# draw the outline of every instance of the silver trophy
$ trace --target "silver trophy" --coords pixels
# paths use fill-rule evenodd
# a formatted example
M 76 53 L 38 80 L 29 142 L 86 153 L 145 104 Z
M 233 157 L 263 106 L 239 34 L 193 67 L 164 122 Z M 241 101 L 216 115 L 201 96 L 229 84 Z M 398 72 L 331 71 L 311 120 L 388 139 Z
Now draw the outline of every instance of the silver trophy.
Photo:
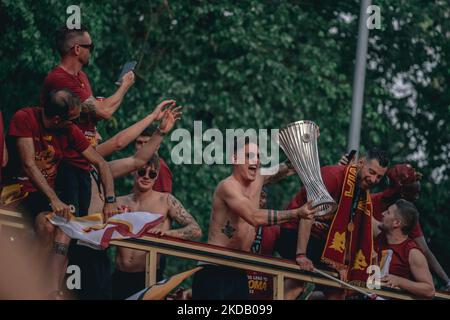
M 283 150 L 295 169 L 306 189 L 307 196 L 307 200 L 312 202 L 313 207 L 318 208 L 316 216 L 322 216 L 334 212 L 337 205 L 333 198 L 329 194 L 322 180 L 320 169 L 320 164 L 317 145 L 318 132 L 319 128 L 314 122 L 305 120 L 292 123 L 281 129 L 279 133 L 279 142 L 280 146 Z

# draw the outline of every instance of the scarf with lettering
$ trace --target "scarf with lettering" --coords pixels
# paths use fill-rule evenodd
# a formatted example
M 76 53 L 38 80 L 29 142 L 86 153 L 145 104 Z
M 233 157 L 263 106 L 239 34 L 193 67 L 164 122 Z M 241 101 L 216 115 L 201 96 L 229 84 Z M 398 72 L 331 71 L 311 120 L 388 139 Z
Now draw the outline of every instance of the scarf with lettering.
M 345 176 L 338 208 L 330 227 L 321 260 L 338 270 L 347 270 L 347 280 L 351 283 L 358 285 L 365 285 L 368 275 L 365 270 L 369 265 L 371 260 L 373 247 L 372 230 L 372 223 L 371 219 L 373 209 L 369 191 L 364 191 L 358 192 L 357 179 L 357 166 L 348 166 L 345 173 Z M 354 196 L 358 196 L 358 202 L 354 202 Z

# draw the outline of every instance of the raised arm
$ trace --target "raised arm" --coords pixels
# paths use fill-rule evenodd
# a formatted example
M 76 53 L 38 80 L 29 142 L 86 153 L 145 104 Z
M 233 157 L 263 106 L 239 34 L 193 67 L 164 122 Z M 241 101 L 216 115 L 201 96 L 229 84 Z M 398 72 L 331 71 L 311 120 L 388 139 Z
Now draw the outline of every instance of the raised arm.
M 248 223 L 253 226 L 266 225 L 274 225 L 279 224 L 296 219 L 311 219 L 316 211 L 311 209 L 309 203 L 299 208 L 291 210 L 270 210 L 257 208 L 248 198 L 243 195 L 228 181 L 222 183 L 217 192 L 219 192 L 223 200 L 230 209 L 242 218 Z
M 169 230 L 163 233 L 166 235 L 182 239 L 189 240 L 194 240 L 199 238 L 203 235 L 199 225 L 190 213 L 186 211 L 182 205 L 175 197 L 170 194 L 167 194 L 167 204 L 169 208 L 168 215 L 181 226 L 181 228 Z
M 408 258 L 411 271 L 415 281 L 393 275 L 388 275 L 381 279 L 391 287 L 397 287 L 418 296 L 430 299 L 434 298 L 435 290 L 431 274 L 429 270 L 427 262 L 425 256 L 417 249 L 412 249 L 409 254 L 409 258 Z
M 181 117 L 180 107 L 170 107 L 164 111 L 163 119 L 157 131 L 144 146 L 131 157 L 115 160 L 108 163 L 114 178 L 120 177 L 128 174 L 144 166 L 152 156 L 158 149 L 164 137 L 173 127 L 176 121 L 180 119 Z
M 148 115 L 143 119 L 129 127 L 123 130 L 97 147 L 96 150 L 101 156 L 106 157 L 110 155 L 114 152 L 123 149 L 136 139 L 153 121 L 157 121 L 161 120 L 162 116 L 164 115 L 163 108 L 167 106 L 175 106 L 175 100 L 165 100 L 158 105 L 153 112 Z
M 85 100 L 82 104 L 83 110 L 90 111 L 95 111 L 98 116 L 104 119 L 109 119 L 119 107 L 125 95 L 134 82 L 134 73 L 131 71 L 123 76 L 122 83 L 115 93 L 111 96 L 102 101 L 98 101 L 92 96 Z
M 56 194 L 53 188 L 50 186 L 35 162 L 35 150 L 33 140 L 33 138 L 29 137 L 18 137 L 16 143 L 17 148 L 22 164 L 23 169 L 25 173 L 31 181 L 35 187 L 45 195 L 49 199 L 52 209 L 54 213 L 67 219 L 69 216 L 70 210 L 69 206 L 61 201 Z

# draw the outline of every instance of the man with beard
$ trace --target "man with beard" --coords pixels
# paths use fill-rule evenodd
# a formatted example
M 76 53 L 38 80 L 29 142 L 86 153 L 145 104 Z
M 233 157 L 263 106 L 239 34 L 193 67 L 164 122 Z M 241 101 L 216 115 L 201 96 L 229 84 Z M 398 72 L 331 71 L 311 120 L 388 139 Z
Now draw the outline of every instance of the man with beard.
M 335 211 L 311 220 L 302 219 L 297 227 L 295 221 L 282 225 L 280 252 L 281 256 L 288 259 L 295 259 L 302 270 L 314 271 L 314 267 L 326 269 L 330 266 L 339 272 L 341 279 L 348 279 L 355 284 L 362 284 L 367 279 L 366 268 L 370 264 L 372 243 L 371 231 L 372 217 L 372 204 L 369 190 L 377 184 L 386 173 L 389 163 L 387 156 L 382 150 L 372 149 L 355 165 L 346 167 L 339 165 L 321 167 L 321 173 L 325 186 L 332 197 L 339 205 Z M 303 187 L 288 205 L 288 209 L 297 208 L 306 203 L 306 191 Z M 324 288 L 324 292 L 328 299 L 342 299 L 346 296 L 344 291 L 331 288 Z M 290 280 L 287 289 L 292 288 L 291 293 L 286 296 L 292 298 L 297 297 L 300 289 L 298 281 Z
M 435 292 L 432 277 L 426 259 L 419 246 L 408 236 L 417 223 L 419 213 L 412 203 L 403 199 L 399 199 L 384 212 L 381 223 L 375 222 L 373 226 L 375 241 L 375 248 L 377 255 L 378 263 L 382 269 L 386 269 L 389 273 L 383 276 L 381 280 L 388 286 L 402 289 L 422 298 L 432 299 Z M 389 249 L 392 253 L 390 259 L 385 258 Z
M 382 213 L 387 210 L 389 206 L 393 204 L 400 199 L 404 199 L 413 203 L 419 199 L 421 187 L 420 181 L 423 175 L 418 172 L 409 164 L 404 164 L 396 164 L 387 171 L 386 175 L 389 181 L 389 186 L 383 191 L 371 195 L 373 206 L 373 216 L 377 221 L 381 221 L 383 217 Z M 430 268 L 441 280 L 443 284 L 443 290 L 450 291 L 450 279 L 449 277 L 429 247 L 425 238 L 419 220 L 409 234 L 409 237 L 415 241 L 422 251 L 426 258 Z M 345 166 L 349 164 L 347 157 L 343 156 L 338 163 Z
M 282 211 L 259 208 L 261 191 L 265 181 L 270 176 L 263 176 L 260 172 L 260 166 L 258 145 L 251 142 L 247 136 L 242 144 L 242 139 L 235 139 L 233 156 L 232 160 L 233 166 L 233 173 L 218 184 L 213 197 L 212 212 L 209 225 L 208 243 L 226 248 L 249 252 L 255 237 L 255 228 L 260 225 L 275 225 L 292 220 L 311 219 L 315 212 L 308 203 L 297 209 Z M 217 300 L 240 299 L 249 299 L 249 291 L 247 275 L 244 270 L 210 264 L 204 264 L 202 269 L 195 274 L 193 284 L 193 299 L 213 299 Z

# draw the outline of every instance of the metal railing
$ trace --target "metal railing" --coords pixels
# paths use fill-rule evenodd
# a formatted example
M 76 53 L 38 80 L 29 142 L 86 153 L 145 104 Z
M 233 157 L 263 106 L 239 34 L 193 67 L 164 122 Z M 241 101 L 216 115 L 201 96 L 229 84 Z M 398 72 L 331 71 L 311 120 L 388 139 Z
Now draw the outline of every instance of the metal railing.
M 299 280 L 325 286 L 339 288 L 343 288 L 340 284 L 315 273 L 300 270 L 298 266 L 295 262 L 278 258 L 254 254 L 235 250 L 231 250 L 217 246 L 197 242 L 185 241 L 169 237 L 146 236 L 138 239 L 117 240 L 111 241 L 111 245 L 138 250 L 145 251 L 147 256 L 146 261 L 146 285 L 149 286 L 156 283 L 157 259 L 160 254 L 187 259 L 200 261 L 264 273 L 273 276 L 273 298 L 280 300 L 284 299 L 284 281 L 286 278 Z M 0 208 L 0 234 L 3 226 L 7 226 L 15 228 L 24 228 L 23 217 L 18 213 Z M 382 297 L 394 299 L 409 300 L 418 299 L 404 291 L 382 287 L 382 289 L 373 289 L 361 288 L 366 291 Z M 450 300 L 450 294 L 442 292 L 436 292 L 435 298 Z M 337 274 L 329 273 L 337 277 Z

